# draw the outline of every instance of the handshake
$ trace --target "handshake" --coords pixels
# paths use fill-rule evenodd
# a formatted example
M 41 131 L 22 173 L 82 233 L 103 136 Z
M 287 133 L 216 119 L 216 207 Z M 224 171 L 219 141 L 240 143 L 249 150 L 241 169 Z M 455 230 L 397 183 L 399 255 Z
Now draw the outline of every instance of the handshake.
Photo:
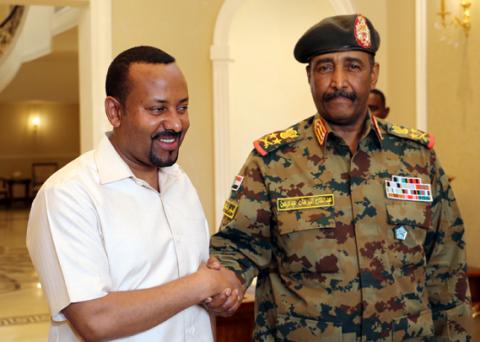
M 236 311 L 242 302 L 243 296 L 243 292 L 240 281 L 233 271 L 227 269 L 214 257 L 210 257 L 206 264 L 202 263 L 198 270 L 198 275 L 203 278 L 207 287 L 206 297 L 202 303 L 208 311 L 216 315 L 226 317 L 233 315 Z

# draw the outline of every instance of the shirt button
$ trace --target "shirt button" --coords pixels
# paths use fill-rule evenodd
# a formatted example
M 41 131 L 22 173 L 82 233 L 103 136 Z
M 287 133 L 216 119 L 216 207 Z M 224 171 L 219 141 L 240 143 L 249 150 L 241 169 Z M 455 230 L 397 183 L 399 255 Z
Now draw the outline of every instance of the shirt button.
M 192 335 L 196 334 L 195 333 L 195 329 L 194 327 L 190 327 L 187 331 L 187 334 Z

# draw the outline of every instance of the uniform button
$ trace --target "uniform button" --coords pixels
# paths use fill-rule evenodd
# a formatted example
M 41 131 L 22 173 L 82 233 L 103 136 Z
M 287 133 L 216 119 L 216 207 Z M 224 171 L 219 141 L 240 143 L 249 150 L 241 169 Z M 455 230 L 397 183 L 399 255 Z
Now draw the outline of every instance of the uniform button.
M 187 334 L 192 335 L 196 334 L 195 333 L 195 328 L 193 327 L 189 327 L 191 328 L 187 329 Z

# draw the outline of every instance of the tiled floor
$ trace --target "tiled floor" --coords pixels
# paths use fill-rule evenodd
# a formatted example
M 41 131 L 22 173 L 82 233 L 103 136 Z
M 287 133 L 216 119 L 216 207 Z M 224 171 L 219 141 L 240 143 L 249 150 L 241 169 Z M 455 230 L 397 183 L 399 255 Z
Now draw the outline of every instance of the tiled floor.
M 48 308 L 35 272 L 29 258 L 25 245 L 25 236 L 28 217 L 28 211 L 24 209 L 13 209 L 9 210 L 0 210 L 0 342 L 28 342 L 47 341 L 49 322 Z

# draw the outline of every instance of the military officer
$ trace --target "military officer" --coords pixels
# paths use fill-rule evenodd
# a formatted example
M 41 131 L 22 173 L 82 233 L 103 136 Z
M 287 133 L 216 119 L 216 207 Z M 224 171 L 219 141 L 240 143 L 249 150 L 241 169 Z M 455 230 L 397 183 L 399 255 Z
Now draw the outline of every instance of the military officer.
M 469 312 L 469 292 L 466 274 L 464 227 L 452 189 L 433 149 L 434 141 L 431 135 L 417 130 L 377 121 L 367 108 L 368 93 L 375 87 L 380 69 L 374 58 L 381 39 L 370 21 L 362 15 L 345 15 L 326 18 L 308 30 L 298 41 L 294 50 L 295 59 L 306 65 L 307 77 L 318 113 L 285 130 L 268 134 L 256 141 L 253 150 L 233 183 L 230 198 L 226 201 L 220 231 L 211 238 L 211 252 L 223 266 L 235 272 L 245 289 L 257 275 L 254 341 L 396 341 L 411 339 L 435 341 L 469 340 L 466 323 Z

